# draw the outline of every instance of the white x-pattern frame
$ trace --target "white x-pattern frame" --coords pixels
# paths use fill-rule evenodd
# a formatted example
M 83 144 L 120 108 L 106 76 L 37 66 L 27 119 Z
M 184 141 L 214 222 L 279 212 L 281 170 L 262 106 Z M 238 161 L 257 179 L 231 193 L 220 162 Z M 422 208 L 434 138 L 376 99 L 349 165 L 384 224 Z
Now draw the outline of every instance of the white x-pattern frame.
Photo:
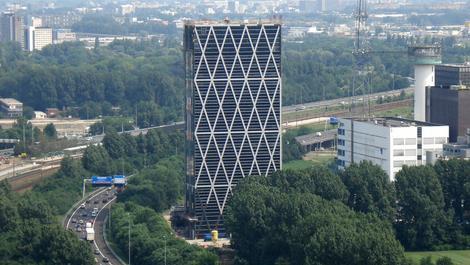
M 282 84 L 280 63 L 281 25 L 244 25 L 242 33 L 234 35 L 231 25 L 203 26 L 195 26 L 193 32 L 194 49 L 199 49 L 200 55 L 193 63 L 194 78 L 192 100 L 202 107 L 193 111 L 193 127 L 194 151 L 201 161 L 194 164 L 194 193 L 199 221 L 199 225 L 208 229 L 221 229 L 223 211 L 239 179 L 252 175 L 265 175 L 281 169 L 281 90 Z M 241 55 L 242 43 L 252 49 L 247 53 L 252 55 L 248 66 L 244 65 Z M 215 150 L 218 161 L 216 166 L 208 164 L 209 154 Z M 209 101 L 215 96 L 218 108 L 217 112 L 209 111 Z M 223 158 L 235 154 L 234 165 L 227 165 Z M 250 112 L 240 106 L 248 101 L 253 107 Z M 246 155 L 253 158 L 248 168 L 247 161 L 242 161 Z M 226 106 L 227 101 L 235 100 L 235 106 Z M 235 51 L 228 56 L 224 53 L 227 48 Z M 211 207 L 217 207 L 217 213 L 206 211 Z M 216 47 L 217 58 L 214 65 L 214 43 Z M 211 55 L 205 54 L 211 45 Z M 242 139 L 242 141 L 237 143 L 233 138 Z M 223 68 L 222 78 L 220 74 L 220 68 Z M 239 32 L 241 25 L 236 25 Z M 220 127 L 220 122 L 226 126 Z M 221 30 L 225 32 L 222 37 Z M 237 96 L 236 91 L 241 91 Z

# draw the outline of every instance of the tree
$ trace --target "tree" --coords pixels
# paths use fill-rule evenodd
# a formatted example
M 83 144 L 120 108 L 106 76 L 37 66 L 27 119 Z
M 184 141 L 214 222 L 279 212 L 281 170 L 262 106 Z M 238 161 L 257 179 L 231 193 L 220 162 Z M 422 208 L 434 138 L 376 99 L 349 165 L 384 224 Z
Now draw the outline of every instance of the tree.
M 433 248 L 448 241 L 446 229 L 449 227 L 452 216 L 452 212 L 445 212 L 444 208 L 445 206 L 442 188 L 437 175 L 433 168 L 429 166 L 411 167 L 404 166 L 401 171 L 397 173 L 395 185 L 397 194 L 398 207 L 398 212 L 396 225 L 397 237 L 407 250 L 428 250 Z
M 57 132 L 55 127 L 53 123 L 50 123 L 46 125 L 43 131 L 45 136 L 49 139 L 57 139 Z
M 122 137 L 114 130 L 108 130 L 103 140 L 103 146 L 106 150 L 112 159 L 117 159 L 124 156 L 125 152 L 124 147 L 124 143 Z
M 438 161 L 434 167 L 439 177 L 439 179 L 442 185 L 446 210 L 452 209 L 454 212 L 454 218 L 456 223 L 463 224 L 470 222 L 470 216 L 464 214 L 470 210 L 470 161 L 453 159 L 446 161 L 442 160 Z
M 436 264 L 437 265 L 452 265 L 454 264 L 452 260 L 448 257 L 441 257 L 437 259 Z
M 29 120 L 34 118 L 34 109 L 28 106 L 24 106 L 23 109 L 23 115 L 26 119 L 30 119 Z
M 359 164 L 352 164 L 341 173 L 341 179 L 346 186 L 349 192 L 349 197 L 347 203 L 353 210 L 365 213 L 374 213 L 381 217 L 390 221 L 391 223 L 395 218 L 395 197 L 394 186 L 389 180 L 389 176 L 378 166 L 374 165 L 370 162 L 363 161 Z
M 337 175 L 334 174 L 326 168 L 321 167 L 304 170 L 288 170 L 275 172 L 268 178 L 266 180 L 268 184 L 278 188 L 284 192 L 295 191 L 316 194 L 327 200 L 337 200 L 345 202 L 348 197 L 348 192 L 345 186 Z M 261 177 L 258 181 L 262 181 Z
M 431 256 L 426 256 L 428 257 L 424 257 L 420 259 L 420 265 L 434 265 L 432 261 L 432 260 Z
M 228 230 L 232 235 L 232 245 L 237 251 L 238 260 L 251 264 L 320 264 L 324 265 L 345 264 L 404 264 L 405 260 L 403 250 L 399 243 L 395 238 L 390 224 L 373 215 L 368 215 L 354 212 L 337 199 L 326 200 L 313 193 L 315 192 L 331 197 L 330 192 L 317 192 L 325 189 L 318 189 L 314 186 L 330 187 L 331 183 L 314 180 L 325 179 L 314 175 L 319 172 L 315 172 L 310 176 L 289 172 L 279 172 L 269 177 L 250 177 L 244 180 L 237 186 L 225 212 L 225 223 Z M 345 199 L 349 196 L 345 190 Z
M 94 173 L 102 175 L 108 175 L 114 173 L 114 167 L 111 158 L 104 147 L 91 145 L 85 151 L 82 160 L 84 168 Z

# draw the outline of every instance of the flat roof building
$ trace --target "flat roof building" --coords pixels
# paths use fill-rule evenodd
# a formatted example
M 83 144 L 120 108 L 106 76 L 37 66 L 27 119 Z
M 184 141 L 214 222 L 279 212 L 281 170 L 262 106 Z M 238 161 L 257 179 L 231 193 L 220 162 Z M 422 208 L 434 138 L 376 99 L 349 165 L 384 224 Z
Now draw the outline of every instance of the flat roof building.
M 191 237 L 199 237 L 215 229 L 222 234 L 225 232 L 223 216 L 224 210 L 234 188 L 242 178 L 252 175 L 260 175 L 264 176 L 281 169 L 281 85 L 281 24 L 276 21 L 236 22 L 226 20 L 221 22 L 207 21 L 193 21 L 185 23 L 184 44 L 186 71 L 186 160 L 187 177 L 186 208 L 191 220 L 195 220 Z
M 9 118 L 13 118 L 22 117 L 23 113 L 23 103 L 22 103 L 15 99 L 11 98 L 0 98 L 0 107 L 5 116 Z
M 470 115 L 468 115 L 470 103 L 470 64 L 444 64 L 436 66 L 435 76 L 436 81 L 435 86 L 426 88 L 426 121 L 433 123 L 449 125 L 449 142 L 457 142 L 458 136 L 464 136 L 467 128 L 470 128 Z
M 25 31 L 26 48 L 28 51 L 41 50 L 46 46 L 52 44 L 53 42 L 53 35 L 52 28 L 46 27 L 28 27 Z
M 358 163 L 362 161 L 369 161 L 381 167 L 390 177 L 391 182 L 395 180 L 395 174 L 400 171 L 403 165 L 417 166 L 426 164 L 426 151 L 442 151 L 443 145 L 448 142 L 449 127 L 445 125 L 441 125 L 399 118 L 383 117 L 384 118 L 364 119 L 351 119 L 343 118 L 339 119 L 337 151 L 337 164 L 339 169 L 344 169 L 353 163 Z
M 441 64 L 435 66 L 435 86 L 437 87 L 448 88 L 454 85 L 459 85 L 470 86 L 470 63 L 465 64 Z

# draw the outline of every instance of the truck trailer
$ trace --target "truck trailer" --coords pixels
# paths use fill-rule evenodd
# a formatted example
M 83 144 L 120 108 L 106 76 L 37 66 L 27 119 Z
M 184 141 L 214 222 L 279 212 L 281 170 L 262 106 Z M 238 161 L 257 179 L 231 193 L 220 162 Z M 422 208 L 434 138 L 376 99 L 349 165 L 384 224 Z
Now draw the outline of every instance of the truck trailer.
M 87 228 L 86 229 L 86 240 L 89 241 L 94 241 L 94 234 L 95 236 L 94 229 L 91 227 Z

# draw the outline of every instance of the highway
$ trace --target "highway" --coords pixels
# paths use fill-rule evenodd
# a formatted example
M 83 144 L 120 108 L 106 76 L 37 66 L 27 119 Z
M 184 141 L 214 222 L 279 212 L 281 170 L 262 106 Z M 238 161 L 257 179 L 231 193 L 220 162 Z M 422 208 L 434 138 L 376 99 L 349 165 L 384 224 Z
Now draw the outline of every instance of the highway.
M 285 106 L 282 107 L 282 113 L 284 114 L 294 112 L 300 110 L 305 110 L 315 108 L 324 107 L 329 106 L 327 107 L 338 105 L 345 105 L 350 103 L 351 99 L 350 97 L 344 97 L 346 98 L 341 98 L 329 100 L 313 102 L 295 105 Z M 382 96 L 386 97 L 389 96 L 393 96 L 400 95 L 401 92 L 404 91 L 407 93 L 413 92 L 413 88 L 412 87 L 408 88 L 389 91 L 370 94 L 369 99 L 374 100 Z M 354 97 L 354 102 L 362 102 L 363 100 L 367 100 L 368 96 L 366 95 L 359 95 Z
M 104 220 L 105 222 L 109 210 L 109 206 L 115 201 L 116 197 L 114 189 L 102 188 L 89 195 L 88 195 L 86 199 L 80 202 L 84 202 L 84 207 L 79 203 L 73 210 L 69 217 L 65 219 L 64 224 L 65 228 L 72 231 L 82 240 L 86 240 L 86 223 L 91 222 L 95 232 L 95 239 L 92 244 L 93 252 L 95 256 L 95 260 L 97 264 L 108 264 L 119 265 L 123 264 L 113 253 L 108 247 L 105 242 L 103 232 Z M 91 216 L 94 209 L 98 209 L 98 214 L 95 216 Z

